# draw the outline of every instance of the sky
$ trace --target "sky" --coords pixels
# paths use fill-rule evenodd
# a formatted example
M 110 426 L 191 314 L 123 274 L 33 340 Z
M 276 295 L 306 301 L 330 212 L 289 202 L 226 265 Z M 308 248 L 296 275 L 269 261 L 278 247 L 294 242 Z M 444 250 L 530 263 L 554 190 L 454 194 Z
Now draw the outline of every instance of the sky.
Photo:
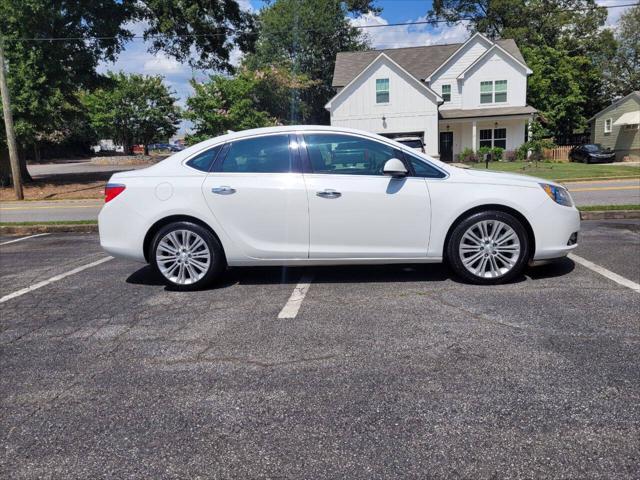
M 161 54 L 153 55 L 147 51 L 148 45 L 139 38 L 128 43 L 115 63 L 102 63 L 98 69 L 101 74 L 110 70 L 151 75 L 162 75 L 167 86 L 175 92 L 180 106 L 184 108 L 186 99 L 194 92 L 189 82 L 193 77 L 198 81 L 204 81 L 212 72 L 194 71 L 188 66 Z M 366 29 L 371 46 L 377 49 L 464 42 L 469 34 L 464 24 L 449 26 L 443 24 L 437 28 L 428 25 L 387 27 Z M 431 6 L 432 0 L 376 0 L 375 5 L 382 8 L 382 12 L 377 16 L 369 14 L 353 19 L 354 25 L 362 26 L 412 22 L 423 20 Z M 258 12 L 264 5 L 263 0 L 237 0 L 243 9 Z M 608 25 L 615 26 L 618 19 L 627 8 L 614 8 L 609 10 Z M 635 3 L 633 0 L 596 0 L 600 5 L 617 5 Z M 139 34 L 143 33 L 144 25 L 137 24 L 130 27 L 133 32 Z M 189 123 L 183 122 L 177 135 L 182 136 L 189 127 Z M 237 63 L 242 55 L 236 51 L 232 53 L 232 62 Z

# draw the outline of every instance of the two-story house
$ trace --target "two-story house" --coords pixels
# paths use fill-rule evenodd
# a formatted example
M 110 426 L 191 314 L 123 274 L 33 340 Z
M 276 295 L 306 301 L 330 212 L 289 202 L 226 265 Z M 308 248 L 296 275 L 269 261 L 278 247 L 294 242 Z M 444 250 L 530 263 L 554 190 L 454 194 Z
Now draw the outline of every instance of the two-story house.
M 456 44 L 338 53 L 332 82 L 338 93 L 326 104 L 333 125 L 360 129 L 391 137 L 413 135 L 422 137 L 428 154 L 449 162 L 465 148 L 477 149 L 484 146 L 515 150 L 526 141 L 529 124 L 536 110 L 526 104 L 527 76 L 533 72 L 527 66 L 515 42 L 509 38 L 493 42 L 479 32 L 462 44 Z

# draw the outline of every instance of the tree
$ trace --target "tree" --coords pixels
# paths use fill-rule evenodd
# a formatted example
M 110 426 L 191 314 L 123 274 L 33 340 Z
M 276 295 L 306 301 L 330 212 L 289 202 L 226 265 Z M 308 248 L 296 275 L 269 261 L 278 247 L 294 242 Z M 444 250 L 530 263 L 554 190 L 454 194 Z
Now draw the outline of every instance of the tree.
M 174 104 L 177 100 L 163 83 L 161 77 L 119 73 L 109 73 L 107 85 L 83 96 L 83 102 L 87 109 L 92 126 L 100 137 L 113 139 L 125 147 L 125 152 L 129 152 L 134 143 L 143 143 L 145 150 L 148 155 L 148 144 L 154 141 L 165 140 L 175 134 L 180 117 L 179 108 Z
M 286 69 L 272 66 L 254 71 L 242 65 L 234 78 L 221 75 L 212 76 L 208 82 L 200 84 L 193 81 L 192 85 L 196 93 L 187 100 L 187 110 L 184 117 L 194 122 L 195 133 L 188 138 L 189 144 L 222 134 L 229 130 L 239 130 L 262 127 L 286 123 L 289 112 L 289 94 L 291 90 L 304 91 L 316 84 L 302 75 L 293 75 Z
M 291 107 L 290 118 L 291 123 L 315 123 L 320 124 L 328 122 L 328 114 L 324 107 L 325 103 L 336 93 L 331 85 L 336 54 L 341 51 L 363 50 L 368 46 L 360 31 L 350 24 L 347 17 L 350 13 L 363 13 L 373 10 L 371 0 L 353 0 L 349 2 L 342 2 L 338 0 L 276 0 L 261 11 L 258 20 L 260 27 L 254 53 L 247 58 L 246 67 L 253 69 L 265 68 L 270 65 L 278 65 L 290 71 L 293 75 L 304 74 L 309 79 L 318 82 L 301 93 L 292 89 L 290 100 Z
M 544 118 L 549 120 L 549 126 L 558 137 L 586 128 L 586 120 L 610 101 L 610 94 L 605 87 L 603 74 L 607 60 L 615 50 L 615 43 L 611 30 L 603 28 L 607 15 L 607 10 L 597 5 L 594 0 L 532 0 L 528 1 L 498 0 L 437 0 L 427 15 L 430 20 L 442 20 L 451 23 L 467 19 L 470 31 L 483 33 L 493 39 L 512 38 L 518 43 L 527 63 L 534 72 L 529 80 L 528 101 L 541 111 Z
M 610 65 L 608 76 L 609 86 L 615 97 L 620 97 L 625 96 L 634 91 L 640 90 L 640 5 L 630 9 L 621 16 L 616 34 L 617 48 Z

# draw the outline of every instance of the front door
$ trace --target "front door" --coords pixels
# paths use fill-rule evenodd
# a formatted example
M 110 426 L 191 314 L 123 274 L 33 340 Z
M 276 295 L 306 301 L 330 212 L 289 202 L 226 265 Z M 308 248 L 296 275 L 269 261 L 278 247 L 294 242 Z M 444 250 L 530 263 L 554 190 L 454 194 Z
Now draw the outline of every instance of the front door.
M 307 167 L 310 172 L 305 174 L 308 194 L 310 225 L 310 259 L 340 258 L 406 258 L 425 257 L 427 253 L 430 223 L 430 203 L 425 179 L 416 177 L 394 178 L 383 175 L 383 165 L 391 158 L 403 158 L 402 152 L 387 144 L 354 135 L 327 133 L 311 133 L 304 135 L 308 160 Z
M 453 132 L 440 132 L 440 140 L 439 144 L 440 150 L 440 161 L 451 162 L 453 159 Z
M 232 142 L 224 158 L 217 159 L 213 171 L 206 178 L 202 187 L 202 192 L 211 211 L 227 234 L 244 252 L 248 257 L 263 259 L 304 259 L 308 258 L 309 234 L 307 195 L 303 176 L 298 166 L 297 153 L 290 146 L 289 135 L 279 134 L 242 139 Z

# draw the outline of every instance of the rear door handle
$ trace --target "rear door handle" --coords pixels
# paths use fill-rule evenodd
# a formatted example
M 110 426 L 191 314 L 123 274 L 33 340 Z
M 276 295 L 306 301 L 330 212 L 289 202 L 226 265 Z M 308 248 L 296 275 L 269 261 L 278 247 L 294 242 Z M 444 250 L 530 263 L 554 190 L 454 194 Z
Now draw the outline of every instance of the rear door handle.
M 235 193 L 236 191 L 235 189 L 229 186 L 221 186 L 219 187 L 215 187 L 211 189 L 212 193 L 220 194 L 223 195 L 227 195 Z
M 325 189 L 324 191 L 320 191 L 316 192 L 316 195 L 323 198 L 339 198 L 341 195 L 341 193 L 331 189 Z

